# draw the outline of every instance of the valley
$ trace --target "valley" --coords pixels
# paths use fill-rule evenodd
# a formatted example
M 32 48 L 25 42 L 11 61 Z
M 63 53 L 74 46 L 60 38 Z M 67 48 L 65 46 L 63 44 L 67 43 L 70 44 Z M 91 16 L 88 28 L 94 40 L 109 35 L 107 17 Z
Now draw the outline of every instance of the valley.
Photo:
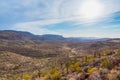
M 54 35 L 50 34 L 42 35 L 35 35 L 31 33 L 27 32 L 18 31 L 4 30 L 5 31 L 0 31 L 0 80 L 97 80 L 120 80 L 120 39 L 118 38 L 82 38 L 84 37 L 78 38 L 66 38 L 60 35 Z

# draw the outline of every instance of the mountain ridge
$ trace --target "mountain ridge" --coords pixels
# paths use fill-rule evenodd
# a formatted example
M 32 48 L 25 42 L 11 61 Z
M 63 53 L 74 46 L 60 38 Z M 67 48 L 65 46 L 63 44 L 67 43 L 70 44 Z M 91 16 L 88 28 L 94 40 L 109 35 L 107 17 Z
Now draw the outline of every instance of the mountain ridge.
M 0 39 L 15 40 L 42 40 L 43 41 L 47 40 L 60 41 L 76 42 L 84 42 L 99 41 L 105 41 L 111 39 L 115 39 L 113 38 L 104 38 L 90 37 L 63 37 L 62 35 L 52 34 L 37 35 L 31 33 L 26 31 L 22 31 L 8 30 L 0 30 Z M 118 37 L 117 39 L 119 39 Z

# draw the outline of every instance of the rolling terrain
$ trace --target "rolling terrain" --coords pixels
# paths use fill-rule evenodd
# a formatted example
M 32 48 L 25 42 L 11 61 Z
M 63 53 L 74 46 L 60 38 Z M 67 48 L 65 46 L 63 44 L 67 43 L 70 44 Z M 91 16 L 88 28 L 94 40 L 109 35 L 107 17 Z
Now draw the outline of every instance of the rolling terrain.
M 66 38 L 60 35 L 47 34 L 43 35 L 35 35 L 31 33 L 27 32 L 18 31 L 6 30 L 1 30 L 0 33 L 0 80 L 96 80 L 96 78 L 99 80 L 120 80 L 120 39 L 118 38 L 97 38 L 87 37 L 89 38 L 82 37 L 70 38 Z M 112 74 L 116 73 L 115 74 L 115 75 Z

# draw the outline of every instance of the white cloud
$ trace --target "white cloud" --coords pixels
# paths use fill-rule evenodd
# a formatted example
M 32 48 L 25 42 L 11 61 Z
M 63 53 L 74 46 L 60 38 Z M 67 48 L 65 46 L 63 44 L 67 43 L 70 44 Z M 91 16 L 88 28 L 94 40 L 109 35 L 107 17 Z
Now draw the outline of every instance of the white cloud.
M 47 33 L 58 34 L 63 34 L 65 36 L 95 36 L 100 35 L 100 36 L 104 35 L 104 37 L 108 35 L 106 34 L 102 34 L 98 33 L 98 34 L 93 33 L 89 34 L 79 31 L 81 30 L 75 31 L 66 31 L 68 32 L 62 31 L 56 32 L 56 31 L 45 28 L 45 25 L 48 25 L 60 23 L 67 21 L 73 21 L 75 25 L 76 26 L 82 24 L 89 24 L 96 23 L 96 21 L 101 22 L 110 22 L 114 20 L 110 17 L 112 16 L 107 14 L 111 14 L 115 12 L 120 11 L 120 0 L 98 0 L 105 5 L 105 9 L 104 13 L 107 15 L 105 15 L 101 18 L 99 20 L 89 21 L 83 22 L 82 19 L 81 15 L 79 13 L 80 7 L 82 3 L 82 1 L 86 1 L 84 0 L 9 0 L 11 1 L 6 0 L 2 0 L 1 2 L 0 0 L 0 16 L 5 16 L 9 14 L 10 16 L 11 17 L 15 19 L 12 21 L 16 23 L 12 25 L 11 24 L 11 28 L 15 30 L 29 31 L 34 33 L 37 34 L 43 34 Z M 103 28 L 109 28 L 105 26 L 104 26 Z M 109 35 L 111 36 L 115 35 L 114 33 L 113 35 Z M 19 20 L 18 21 L 18 22 L 15 21 Z M 27 22 L 24 22 L 25 21 Z
M 53 18 L 60 18 L 73 17 L 75 16 L 81 18 L 80 13 L 79 15 L 80 10 L 80 6 L 84 0 L 13 0 L 9 1 L 6 0 L 2 1 L 1 0 L 0 6 L 1 4 L 0 8 L 1 6 L 1 12 L 5 12 L 3 11 L 6 10 L 5 13 L 5 14 L 9 13 L 14 14 L 19 14 L 15 16 L 17 20 L 18 15 L 19 16 L 23 16 L 22 19 L 28 18 L 27 19 L 27 21 L 32 20 L 44 19 Z M 119 6 L 120 0 L 98 0 L 101 2 L 105 5 L 105 10 L 107 10 L 103 13 L 108 14 L 109 14 L 113 12 L 120 11 L 120 7 Z

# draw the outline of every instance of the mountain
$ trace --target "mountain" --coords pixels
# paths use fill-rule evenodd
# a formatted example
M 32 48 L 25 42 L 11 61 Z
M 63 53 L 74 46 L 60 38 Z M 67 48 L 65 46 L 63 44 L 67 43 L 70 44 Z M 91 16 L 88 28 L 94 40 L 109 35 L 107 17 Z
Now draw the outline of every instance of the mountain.
M 17 31 L 9 30 L 2 30 L 4 31 L 0 31 L 0 39 L 7 40 L 22 40 L 31 39 L 35 37 L 34 35 L 28 32 Z
M 49 34 L 41 35 L 35 35 L 29 32 L 18 31 L 8 30 L 2 30 L 4 31 L 0 31 L 0 39 L 7 40 L 33 40 L 48 41 L 61 41 L 76 42 L 87 42 L 98 41 L 102 41 L 109 40 L 109 38 L 102 38 L 88 37 L 74 37 L 66 38 L 60 35 Z
M 120 43 L 120 38 L 113 38 L 115 39 L 110 39 L 106 41 L 109 42 Z
M 62 41 L 63 40 L 64 42 L 65 38 L 63 36 L 59 35 L 47 34 L 43 35 L 42 34 L 42 38 L 44 38 L 44 40 L 55 40 Z
M 101 38 L 89 37 L 70 37 L 72 38 L 67 38 L 67 42 L 68 41 L 72 42 L 70 41 L 75 42 L 90 42 L 101 41 L 105 41 L 111 39 L 109 38 Z
M 60 35 L 47 34 L 45 35 L 35 35 L 29 32 L 18 31 L 8 30 L 2 30 L 4 31 L 0 31 L 0 39 L 7 40 L 29 40 L 27 39 L 32 40 L 65 40 L 65 38 Z

